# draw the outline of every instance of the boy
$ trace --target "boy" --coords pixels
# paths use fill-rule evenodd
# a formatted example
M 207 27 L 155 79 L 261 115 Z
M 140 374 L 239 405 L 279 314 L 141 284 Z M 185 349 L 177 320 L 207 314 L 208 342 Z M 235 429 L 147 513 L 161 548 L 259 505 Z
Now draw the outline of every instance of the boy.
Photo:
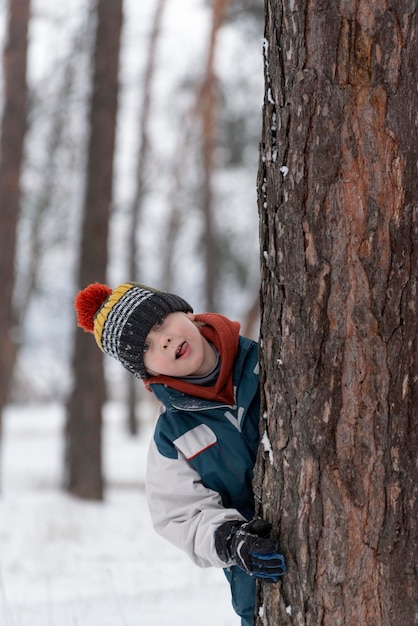
M 194 314 L 189 304 L 177 295 L 157 291 L 136 283 L 127 283 L 113 289 L 97 283 L 89 286 L 78 294 L 75 303 L 79 326 L 93 333 L 100 349 L 120 361 L 124 367 L 143 381 L 145 385 L 163 404 L 149 450 L 147 472 L 147 496 L 153 524 L 157 532 L 185 551 L 197 565 L 222 567 L 230 584 L 234 609 L 241 618 L 242 626 L 252 626 L 255 597 L 255 578 L 274 583 L 285 571 L 284 557 L 277 553 L 277 542 L 270 537 L 271 525 L 260 519 L 254 519 L 253 471 L 259 440 L 259 388 L 257 343 L 239 335 L 239 324 L 219 314 Z

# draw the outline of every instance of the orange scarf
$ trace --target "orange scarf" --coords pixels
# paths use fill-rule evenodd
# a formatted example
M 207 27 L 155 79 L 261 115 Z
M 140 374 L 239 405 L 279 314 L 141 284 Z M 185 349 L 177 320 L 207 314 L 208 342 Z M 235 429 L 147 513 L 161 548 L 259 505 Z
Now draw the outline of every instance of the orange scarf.
M 211 313 L 195 315 L 195 321 L 205 324 L 200 329 L 201 334 L 219 350 L 221 361 L 221 368 L 215 385 L 206 387 L 187 382 L 176 378 L 161 375 L 153 376 L 143 381 L 149 392 L 151 384 L 164 384 L 170 387 L 188 395 L 212 401 L 220 401 L 233 406 L 235 402 L 232 375 L 234 362 L 238 349 L 240 324 L 229 319 L 219 314 Z

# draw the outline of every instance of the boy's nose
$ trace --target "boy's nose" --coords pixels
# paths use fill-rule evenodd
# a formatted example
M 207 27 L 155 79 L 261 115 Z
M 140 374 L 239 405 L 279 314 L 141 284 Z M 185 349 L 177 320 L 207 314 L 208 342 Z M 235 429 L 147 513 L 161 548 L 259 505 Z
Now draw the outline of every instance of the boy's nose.
M 163 349 L 169 348 L 168 347 L 171 341 L 171 338 L 169 337 L 164 337 L 162 340 L 162 345 Z

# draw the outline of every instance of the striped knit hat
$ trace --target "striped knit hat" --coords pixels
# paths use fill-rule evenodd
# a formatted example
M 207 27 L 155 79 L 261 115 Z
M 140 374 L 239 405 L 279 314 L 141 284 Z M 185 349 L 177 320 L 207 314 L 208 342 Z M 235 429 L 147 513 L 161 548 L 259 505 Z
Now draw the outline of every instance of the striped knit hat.
M 137 377 L 144 379 L 149 376 L 143 361 L 143 350 L 146 337 L 155 324 L 159 322 L 168 314 L 174 312 L 193 312 L 192 307 L 184 300 L 176 295 L 159 291 L 140 284 L 131 282 L 120 285 L 113 290 L 106 285 L 94 283 L 78 293 L 75 302 L 78 325 L 86 331 L 94 333 L 96 341 L 100 349 L 121 362 L 123 366 Z

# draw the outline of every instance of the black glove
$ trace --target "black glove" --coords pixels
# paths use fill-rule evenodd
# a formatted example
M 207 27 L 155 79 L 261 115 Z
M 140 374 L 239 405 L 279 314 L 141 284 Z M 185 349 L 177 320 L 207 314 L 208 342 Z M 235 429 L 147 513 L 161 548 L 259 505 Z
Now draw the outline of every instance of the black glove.
M 278 546 L 277 541 L 269 537 L 272 525 L 261 519 L 255 519 L 248 523 L 236 520 L 222 524 L 215 533 L 215 548 L 220 558 L 226 562 L 232 560 L 250 575 L 262 579 L 266 582 L 277 582 L 278 578 L 286 572 L 285 558 L 277 552 Z

